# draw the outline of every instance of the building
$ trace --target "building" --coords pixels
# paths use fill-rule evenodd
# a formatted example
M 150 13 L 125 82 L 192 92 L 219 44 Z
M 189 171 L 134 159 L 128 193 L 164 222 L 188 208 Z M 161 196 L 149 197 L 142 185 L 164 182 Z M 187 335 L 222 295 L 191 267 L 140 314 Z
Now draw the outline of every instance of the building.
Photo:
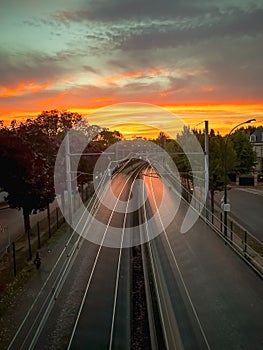
M 2 208 L 8 206 L 8 204 L 6 200 L 6 198 L 8 195 L 8 193 L 4 191 L 0 188 L 0 208 Z
M 253 146 L 253 149 L 256 153 L 257 160 L 256 169 L 258 172 L 262 172 L 263 170 L 263 127 L 258 127 L 250 136 L 250 141 Z

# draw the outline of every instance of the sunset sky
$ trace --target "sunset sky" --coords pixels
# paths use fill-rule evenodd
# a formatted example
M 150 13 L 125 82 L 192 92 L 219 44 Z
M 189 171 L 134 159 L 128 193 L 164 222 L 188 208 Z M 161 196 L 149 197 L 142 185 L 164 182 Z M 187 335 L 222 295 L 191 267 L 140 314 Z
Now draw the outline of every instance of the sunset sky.
M 163 107 L 167 111 L 174 113 L 188 125 L 193 126 L 205 119 L 209 120 L 210 127 L 222 133 L 228 132 L 233 125 L 250 118 L 256 118 L 258 126 L 263 123 L 263 0 L 202 0 L 198 1 L 182 0 L 58 0 L 50 1 L 22 0 L 0 0 L 0 119 L 7 121 L 17 120 L 36 115 L 43 110 L 58 109 L 66 109 L 87 115 L 91 123 L 100 124 L 101 120 L 94 120 L 88 115 L 99 108 L 121 102 L 143 102 Z M 123 124 L 121 115 L 117 117 L 110 115 L 108 120 L 103 118 L 103 124 Z M 147 125 L 150 120 L 142 115 L 140 122 Z M 162 124 L 171 123 L 163 114 Z

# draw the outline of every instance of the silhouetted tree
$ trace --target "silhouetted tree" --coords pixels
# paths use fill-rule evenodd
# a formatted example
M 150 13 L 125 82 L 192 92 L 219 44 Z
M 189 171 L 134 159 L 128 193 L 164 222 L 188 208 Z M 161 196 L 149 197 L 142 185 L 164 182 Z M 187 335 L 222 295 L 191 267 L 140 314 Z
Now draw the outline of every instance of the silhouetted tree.
M 12 208 L 22 209 L 24 218 L 25 231 L 30 230 L 30 214 L 46 209 L 53 201 L 55 197 L 54 182 L 54 167 L 57 151 L 64 136 L 62 131 L 66 128 L 71 128 L 81 120 L 81 115 L 77 113 L 67 112 L 61 112 L 56 110 L 42 112 L 35 120 L 29 119 L 23 123 L 17 125 L 16 121 L 12 121 L 9 128 L 2 126 L 0 130 L 0 158 L 2 169 L 0 176 L 0 185 L 8 194 L 7 200 Z
M 236 158 L 235 171 L 240 174 L 245 174 L 251 171 L 252 167 L 255 165 L 256 161 L 256 155 L 254 151 L 253 152 L 253 147 L 249 140 L 249 138 L 244 129 L 239 129 L 232 135 L 230 135 L 230 142 L 231 142 L 236 153 Z
M 209 186 L 211 202 L 211 211 L 214 212 L 214 195 L 216 191 L 222 191 L 224 187 L 224 178 L 225 156 L 226 158 L 226 172 L 229 173 L 235 171 L 236 161 L 236 155 L 235 151 L 231 142 L 228 142 L 226 150 L 225 147 L 225 138 L 218 133 L 216 135 L 214 129 L 211 129 L 209 135 Z M 205 136 L 204 132 L 195 133 L 204 151 L 205 145 Z
M 104 151 L 105 150 L 110 146 L 121 140 L 122 136 L 118 130 L 111 131 L 106 128 L 103 129 L 103 130 L 99 132 L 98 136 L 96 136 L 93 140 L 93 145 L 96 149 L 100 149 L 100 151 Z
M 64 132 L 65 129 L 70 129 L 74 127 L 78 123 L 82 120 L 82 115 L 76 112 L 64 111 L 60 111 L 55 109 L 48 111 L 43 111 L 36 119 L 32 120 L 28 119 L 26 124 L 30 123 L 35 125 L 41 128 L 44 133 L 50 136 L 54 136 Z
M 23 209 L 23 213 L 26 232 L 30 229 L 30 214 L 46 208 L 48 204 L 52 202 L 55 197 L 53 179 L 54 149 L 51 142 L 42 131 L 34 126 L 28 127 L 21 123 L 20 127 L 7 130 L 0 130 L 0 158 L 2 166 L 2 170 L 0 176 L 0 184 L 8 193 L 7 200 L 12 208 Z

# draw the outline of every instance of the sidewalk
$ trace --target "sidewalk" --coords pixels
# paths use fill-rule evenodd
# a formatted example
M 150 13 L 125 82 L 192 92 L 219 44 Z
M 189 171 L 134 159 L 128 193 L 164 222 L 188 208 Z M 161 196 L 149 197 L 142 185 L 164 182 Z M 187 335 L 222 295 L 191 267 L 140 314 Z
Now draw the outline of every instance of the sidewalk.
M 32 261 L 28 262 L 26 267 L 19 274 L 12 283 L 8 285 L 4 293 L 0 294 L 0 349 L 6 349 L 27 313 L 30 307 L 33 303 L 41 289 L 45 284 L 61 253 L 62 255 L 61 259 L 65 261 L 67 258 L 67 250 L 65 250 L 65 246 L 69 239 L 72 232 L 68 228 L 67 224 L 63 224 L 39 251 L 41 260 L 41 266 L 39 270 L 37 270 Z
M 23 211 L 14 208 L 10 208 L 7 203 L 0 204 L 0 228 L 1 232 L 0 241 L 0 257 L 4 253 L 6 249 L 12 242 L 17 241 L 19 237 L 23 236 L 25 232 L 24 225 Z M 35 226 L 39 222 L 46 220 L 47 222 L 47 210 L 43 210 L 35 214 L 30 214 L 30 221 L 31 227 Z M 58 206 L 56 199 L 50 206 L 50 212 L 54 212 Z

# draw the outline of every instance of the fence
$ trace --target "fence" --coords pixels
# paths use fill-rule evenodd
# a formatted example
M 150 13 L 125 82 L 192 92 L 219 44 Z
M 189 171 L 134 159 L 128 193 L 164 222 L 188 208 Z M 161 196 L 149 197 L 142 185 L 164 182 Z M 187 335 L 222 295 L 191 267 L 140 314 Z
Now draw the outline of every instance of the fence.
M 54 233 L 58 230 L 65 221 L 60 209 L 56 203 L 54 203 L 46 209 L 46 215 L 42 219 L 37 221 L 28 232 L 21 232 L 21 234 L 17 236 L 15 240 L 7 242 L 6 249 L 0 253 L 0 271 L 6 269 L 7 265 L 12 268 L 14 276 L 16 276 L 17 272 L 23 268 L 26 262 L 32 260 L 36 253 L 48 239 L 50 239 Z M 82 202 L 86 202 L 93 192 L 92 184 L 90 183 L 85 186 L 80 196 L 73 195 L 73 212 L 78 209 Z M 5 233 L 5 227 L 0 226 L 1 234 Z
M 235 220 L 228 216 L 227 225 L 224 224 L 223 219 L 223 211 L 219 208 L 217 206 L 213 213 L 206 207 L 202 209 L 202 203 L 196 197 L 192 202 L 195 209 L 199 212 L 201 211 L 201 216 L 225 242 L 227 244 L 248 264 L 256 271 L 261 278 L 263 277 L 263 243 L 250 233 Z M 192 194 L 184 188 L 182 194 L 184 199 L 188 202 L 190 202 L 192 198 Z
M 4 253 L 1 258 L 0 262 L 2 266 L 0 270 L 5 268 L 6 264 L 12 265 L 14 276 L 16 276 L 18 270 L 22 269 L 26 262 L 27 261 L 32 259 L 36 252 L 54 233 L 64 222 L 64 218 L 59 208 L 55 206 L 55 209 L 51 210 L 47 210 L 47 215 L 42 219 L 37 221 L 28 232 L 19 234 L 14 241 L 9 242 L 9 245 Z

